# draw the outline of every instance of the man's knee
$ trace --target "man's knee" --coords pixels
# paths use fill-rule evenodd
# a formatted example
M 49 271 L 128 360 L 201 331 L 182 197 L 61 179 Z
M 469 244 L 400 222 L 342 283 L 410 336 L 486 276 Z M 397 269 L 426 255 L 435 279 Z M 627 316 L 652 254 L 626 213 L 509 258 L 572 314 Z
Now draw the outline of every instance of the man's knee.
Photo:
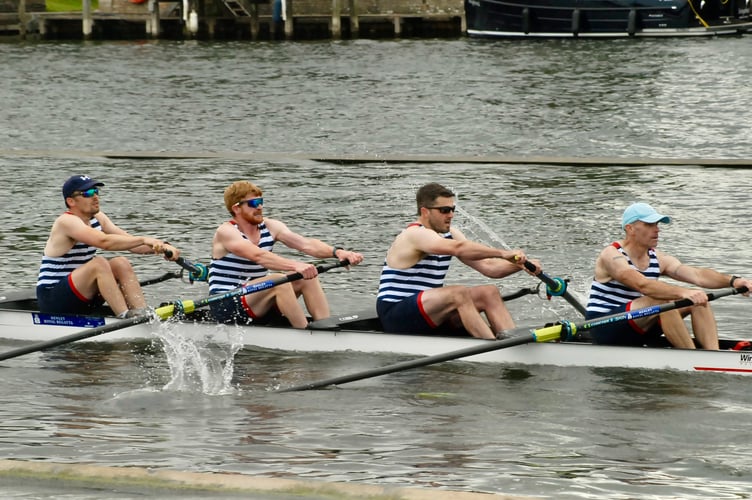
M 502 302 L 501 295 L 498 288 L 494 285 L 488 284 L 490 285 L 481 285 L 477 287 L 477 297 L 479 297 L 483 303 L 488 304 L 499 304 Z
M 454 303 L 455 308 L 468 303 L 473 303 L 474 301 L 472 290 L 468 287 L 458 285 L 451 287 L 451 296 Z
M 93 269 L 99 272 L 105 272 L 109 273 L 111 269 L 108 261 L 105 257 L 99 256 L 94 256 L 90 261 L 85 264 L 88 268 Z
M 110 268 L 115 274 L 119 274 L 125 272 L 131 272 L 133 268 L 129 260 L 125 257 L 115 257 L 107 261 Z

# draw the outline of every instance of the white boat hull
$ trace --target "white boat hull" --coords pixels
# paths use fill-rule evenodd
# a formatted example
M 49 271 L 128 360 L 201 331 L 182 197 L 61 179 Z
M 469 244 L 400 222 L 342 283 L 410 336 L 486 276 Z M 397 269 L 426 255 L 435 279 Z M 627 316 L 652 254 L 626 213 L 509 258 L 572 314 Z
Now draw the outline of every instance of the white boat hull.
M 153 340 L 158 338 L 163 328 L 188 339 L 205 342 L 222 343 L 241 340 L 246 347 L 308 352 L 343 352 L 392 353 L 419 356 L 435 355 L 479 345 L 488 341 L 470 338 L 392 334 L 348 329 L 316 330 L 298 330 L 283 327 L 218 325 L 214 323 L 172 320 L 164 323 L 157 322 L 138 324 L 80 341 L 113 342 Z M 572 367 L 616 367 L 646 369 L 667 369 L 694 372 L 711 372 L 752 375 L 752 351 L 723 350 L 719 351 L 690 350 L 648 347 L 626 347 L 602 346 L 579 342 L 534 343 L 533 342 L 461 358 L 473 362 Z M 43 315 L 33 311 L 0 309 L 0 338 L 37 343 L 45 342 L 121 320 L 111 318 L 84 318 L 79 316 Z M 91 326 L 81 326 L 87 320 Z

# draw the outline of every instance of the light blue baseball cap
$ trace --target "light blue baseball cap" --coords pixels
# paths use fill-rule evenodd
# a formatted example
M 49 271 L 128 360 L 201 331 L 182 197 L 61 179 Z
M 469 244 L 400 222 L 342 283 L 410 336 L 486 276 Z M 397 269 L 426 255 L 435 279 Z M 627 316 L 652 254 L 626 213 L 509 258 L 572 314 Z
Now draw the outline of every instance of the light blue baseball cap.
M 640 221 L 648 223 L 654 223 L 658 222 L 665 223 L 670 223 L 670 217 L 660 214 L 651 206 L 645 203 L 634 203 L 625 209 L 622 219 L 622 228 L 624 229 L 627 224 L 631 224 L 637 221 Z

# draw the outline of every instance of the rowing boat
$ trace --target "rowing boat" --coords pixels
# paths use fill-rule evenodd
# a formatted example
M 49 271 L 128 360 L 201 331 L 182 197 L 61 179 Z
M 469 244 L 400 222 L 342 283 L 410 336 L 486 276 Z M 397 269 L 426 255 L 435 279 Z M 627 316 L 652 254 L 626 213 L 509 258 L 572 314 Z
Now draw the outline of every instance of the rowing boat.
M 161 330 L 169 329 L 190 340 L 213 343 L 237 342 L 240 337 L 244 346 L 289 351 L 316 352 L 346 352 L 387 353 L 417 356 L 431 356 L 480 345 L 489 341 L 463 336 L 439 335 L 387 334 L 379 331 L 380 326 L 373 308 L 360 312 L 313 322 L 307 330 L 298 330 L 275 324 L 246 326 L 218 325 L 202 314 L 195 314 L 181 319 L 173 318 L 165 322 L 152 321 L 133 325 L 81 341 L 116 342 L 151 341 L 159 338 Z M 666 369 L 695 372 L 717 372 L 752 376 L 752 351 L 748 350 L 749 342 L 742 340 L 721 340 L 721 351 L 689 350 L 670 348 L 666 346 L 638 347 L 597 346 L 584 339 L 566 342 L 526 343 L 466 357 L 466 361 L 523 365 L 546 365 L 568 367 L 617 367 L 643 369 Z M 104 309 L 92 315 L 48 314 L 38 312 L 33 292 L 19 291 L 0 295 L 0 338 L 28 342 L 43 342 L 88 329 L 92 329 L 122 321 L 108 314 Z

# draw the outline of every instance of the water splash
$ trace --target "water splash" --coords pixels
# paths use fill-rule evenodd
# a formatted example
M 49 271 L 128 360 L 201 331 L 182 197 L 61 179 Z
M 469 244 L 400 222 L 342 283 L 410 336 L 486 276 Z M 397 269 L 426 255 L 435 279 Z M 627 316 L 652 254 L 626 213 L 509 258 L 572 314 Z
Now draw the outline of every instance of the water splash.
M 227 341 L 218 339 L 219 335 L 212 337 L 211 343 L 208 339 L 195 340 L 181 334 L 180 329 L 181 323 L 174 321 L 169 321 L 160 324 L 155 330 L 155 335 L 161 340 L 172 378 L 162 389 L 167 391 L 200 392 L 207 395 L 222 395 L 236 392 L 232 385 L 235 355 L 244 346 L 242 333 L 236 328 L 228 328 L 217 324 L 217 333 L 224 329 L 227 333 Z
M 490 238 L 492 242 L 494 242 L 506 249 L 511 251 L 511 247 L 496 233 L 484 222 L 480 219 L 472 215 L 457 204 L 456 207 L 456 211 L 462 215 L 471 223 L 479 228 L 485 233 L 486 237 Z M 485 242 L 485 238 L 479 238 L 476 231 L 472 228 L 468 228 L 469 232 L 471 232 L 475 238 L 476 241 Z M 463 224 L 463 230 L 467 229 Z
M 456 204 L 456 211 L 466 219 L 467 223 L 462 225 L 462 230 L 472 236 L 474 240 L 493 246 L 500 246 L 508 250 L 513 250 L 498 234 L 483 221 L 469 213 L 458 204 Z M 586 298 L 576 291 L 568 287 L 568 291 L 576 300 L 582 304 L 587 302 Z M 479 237 L 477 228 L 485 234 Z

